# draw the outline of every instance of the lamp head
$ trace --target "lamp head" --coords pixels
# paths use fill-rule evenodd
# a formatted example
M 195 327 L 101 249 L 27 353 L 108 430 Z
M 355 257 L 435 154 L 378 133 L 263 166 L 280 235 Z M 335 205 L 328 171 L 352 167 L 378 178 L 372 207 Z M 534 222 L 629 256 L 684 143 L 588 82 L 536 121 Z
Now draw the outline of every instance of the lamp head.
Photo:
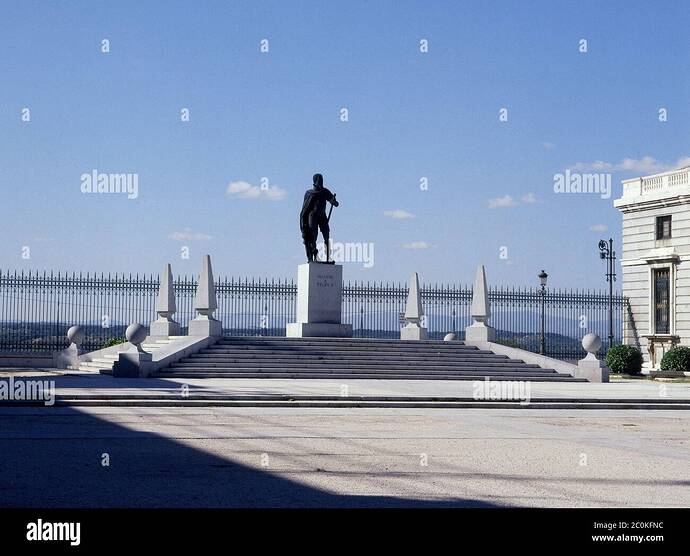
M 538 275 L 539 281 L 540 279 L 540 284 L 542 287 L 546 287 L 547 283 L 548 274 L 543 270 L 541 270 L 541 271 Z

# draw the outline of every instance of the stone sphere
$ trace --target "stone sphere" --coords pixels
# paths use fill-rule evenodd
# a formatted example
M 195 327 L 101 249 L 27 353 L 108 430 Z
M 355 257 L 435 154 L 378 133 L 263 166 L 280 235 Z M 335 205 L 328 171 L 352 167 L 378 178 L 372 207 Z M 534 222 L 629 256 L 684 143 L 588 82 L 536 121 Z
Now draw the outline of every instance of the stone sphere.
M 444 336 L 443 341 L 454 341 L 457 339 L 457 335 L 454 333 L 449 333 Z
M 85 335 L 85 329 L 81 326 L 76 325 L 69 328 L 67 332 L 67 338 L 70 343 L 74 343 L 78 345 L 82 343 Z
M 582 341 L 582 345 L 585 350 L 589 353 L 596 354 L 601 347 L 602 343 L 601 338 L 596 334 L 592 333 L 588 333 L 583 337 Z
M 125 336 L 127 340 L 131 343 L 136 346 L 142 343 L 147 336 L 148 332 L 147 328 L 142 325 L 138 323 L 131 323 L 127 328 L 125 332 Z

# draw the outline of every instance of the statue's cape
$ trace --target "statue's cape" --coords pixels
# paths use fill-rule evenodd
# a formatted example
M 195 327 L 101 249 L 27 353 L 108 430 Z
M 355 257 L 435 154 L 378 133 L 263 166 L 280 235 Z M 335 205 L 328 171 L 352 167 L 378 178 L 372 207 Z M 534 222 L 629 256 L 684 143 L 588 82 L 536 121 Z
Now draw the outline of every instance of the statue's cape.
M 310 213 L 313 209 L 315 205 L 316 197 L 316 190 L 311 189 L 306 192 L 304 198 L 302 209 L 300 213 L 300 227 L 303 228 L 307 226 L 307 221 Z

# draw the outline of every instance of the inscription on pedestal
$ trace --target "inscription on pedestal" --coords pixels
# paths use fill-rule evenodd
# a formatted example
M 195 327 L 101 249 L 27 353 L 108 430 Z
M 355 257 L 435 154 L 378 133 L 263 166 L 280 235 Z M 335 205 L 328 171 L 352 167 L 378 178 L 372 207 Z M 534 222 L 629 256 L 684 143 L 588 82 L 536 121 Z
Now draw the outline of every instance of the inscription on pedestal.
M 317 275 L 316 280 L 316 286 L 322 288 L 332 288 L 335 286 L 335 282 L 332 276 L 327 276 Z

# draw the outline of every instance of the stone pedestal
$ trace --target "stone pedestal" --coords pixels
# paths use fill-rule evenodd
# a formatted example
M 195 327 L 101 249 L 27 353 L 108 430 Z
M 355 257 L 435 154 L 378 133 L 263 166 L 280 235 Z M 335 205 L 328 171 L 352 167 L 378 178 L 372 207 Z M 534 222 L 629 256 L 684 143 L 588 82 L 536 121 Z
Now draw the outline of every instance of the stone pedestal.
M 137 378 L 148 377 L 152 370 L 152 354 L 147 352 L 133 351 L 119 353 L 119 357 L 113 366 L 113 377 L 118 378 Z
M 428 338 L 427 329 L 418 325 L 417 323 L 409 323 L 401 329 L 401 340 L 425 340 Z
M 586 357 L 578 361 L 577 369 L 575 376 L 579 378 L 584 378 L 590 382 L 601 383 L 605 383 L 609 382 L 609 370 L 605 363 L 597 358 L 596 354 L 601 347 L 602 343 L 601 339 L 596 333 L 587 333 L 582 340 L 582 345 L 587 353 Z
M 169 318 L 161 317 L 150 324 L 150 336 L 159 337 L 180 336 L 180 324 Z
M 180 335 L 180 325 L 176 322 L 172 318 L 176 311 L 176 306 L 171 265 L 167 264 L 165 270 L 161 276 L 161 280 L 158 297 L 156 303 L 156 311 L 159 317 L 157 320 L 150 325 L 150 335 L 154 337 L 163 337 L 176 336 Z
M 495 328 L 488 326 L 482 322 L 474 322 L 472 325 L 465 328 L 465 340 L 471 342 L 493 342 L 495 339 Z
M 286 337 L 352 337 L 352 325 L 341 323 L 342 311 L 342 265 L 326 264 L 313 262 L 303 264 L 298 266 L 296 322 L 287 324 Z
M 60 369 L 65 369 L 69 366 L 79 366 L 79 355 L 81 355 L 81 351 L 75 343 L 73 343 L 63 350 L 57 352 L 53 352 L 53 367 Z
M 206 315 L 200 315 L 188 322 L 188 336 L 208 336 L 217 337 L 222 335 L 222 322 Z
M 609 383 L 609 370 L 603 361 L 597 359 L 595 355 L 590 352 L 586 357 L 578 361 L 578 368 L 576 376 L 579 378 L 584 378 L 590 382 L 601 383 Z

